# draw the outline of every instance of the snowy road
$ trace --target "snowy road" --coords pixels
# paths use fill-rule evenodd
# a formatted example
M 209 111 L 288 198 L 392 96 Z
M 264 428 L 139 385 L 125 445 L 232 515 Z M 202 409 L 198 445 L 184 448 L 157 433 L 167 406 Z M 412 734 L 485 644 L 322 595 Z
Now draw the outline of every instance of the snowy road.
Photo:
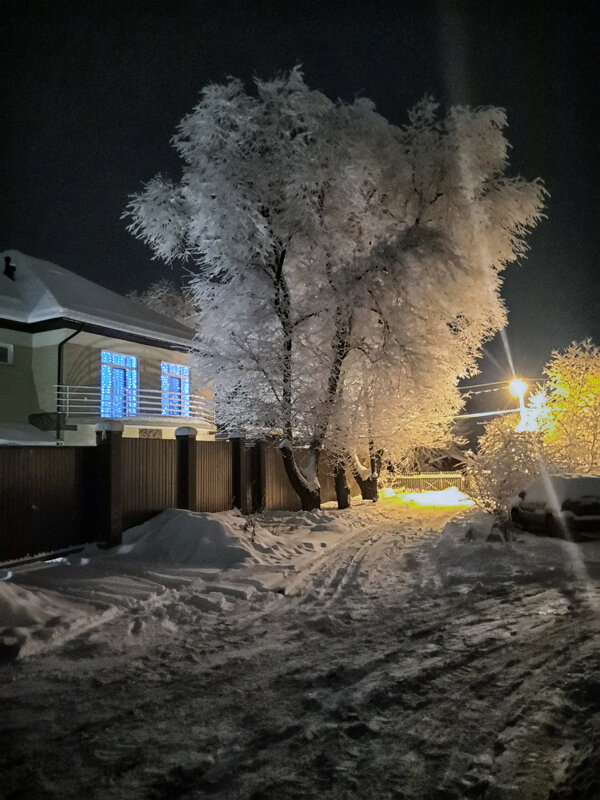
M 511 544 L 486 542 L 479 529 L 458 521 L 443 530 L 452 513 L 382 505 L 376 510 L 352 509 L 345 517 L 311 516 L 312 549 L 293 539 L 299 518 L 270 515 L 258 521 L 290 546 L 260 563 L 204 576 L 203 588 L 184 571 L 161 575 L 161 592 L 150 595 L 131 585 L 126 611 L 65 641 L 59 648 L 0 667 L 4 798 L 390 798 L 580 799 L 600 797 L 600 687 L 599 604 L 600 554 L 595 543 L 581 546 L 523 535 Z M 21 579 L 30 588 L 43 580 L 31 574 Z

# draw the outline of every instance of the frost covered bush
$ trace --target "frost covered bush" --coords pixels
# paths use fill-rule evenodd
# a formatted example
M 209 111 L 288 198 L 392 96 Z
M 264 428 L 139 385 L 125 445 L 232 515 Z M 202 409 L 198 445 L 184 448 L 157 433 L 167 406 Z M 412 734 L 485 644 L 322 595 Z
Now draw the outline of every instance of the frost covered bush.
M 540 460 L 543 449 L 542 435 L 537 432 L 519 432 L 515 430 L 519 419 L 514 415 L 498 417 L 485 424 L 483 433 L 478 441 L 478 449 L 476 454 L 470 453 L 466 456 L 469 492 L 477 504 L 483 509 L 494 514 L 504 515 L 511 500 L 525 486 L 540 474 Z

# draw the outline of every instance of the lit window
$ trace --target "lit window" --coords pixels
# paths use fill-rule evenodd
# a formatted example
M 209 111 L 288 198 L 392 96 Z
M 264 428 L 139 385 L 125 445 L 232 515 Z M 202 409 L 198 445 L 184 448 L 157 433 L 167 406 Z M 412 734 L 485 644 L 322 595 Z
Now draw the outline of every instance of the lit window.
M 161 362 L 161 411 L 162 415 L 178 416 L 182 417 L 190 415 L 190 388 L 189 367 L 165 362 Z
M 136 416 L 138 405 L 138 386 L 137 357 L 102 350 L 101 355 L 101 418 L 119 418 Z

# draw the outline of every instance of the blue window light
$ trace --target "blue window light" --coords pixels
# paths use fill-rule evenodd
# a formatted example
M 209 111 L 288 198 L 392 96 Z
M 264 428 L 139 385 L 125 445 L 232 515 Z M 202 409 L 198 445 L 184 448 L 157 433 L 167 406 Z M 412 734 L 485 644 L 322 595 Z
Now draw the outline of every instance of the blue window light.
M 189 367 L 161 361 L 161 411 L 162 415 L 185 417 L 190 415 L 190 379 Z
M 101 404 L 100 417 L 113 419 L 136 416 L 138 408 L 138 384 L 137 357 L 101 350 Z

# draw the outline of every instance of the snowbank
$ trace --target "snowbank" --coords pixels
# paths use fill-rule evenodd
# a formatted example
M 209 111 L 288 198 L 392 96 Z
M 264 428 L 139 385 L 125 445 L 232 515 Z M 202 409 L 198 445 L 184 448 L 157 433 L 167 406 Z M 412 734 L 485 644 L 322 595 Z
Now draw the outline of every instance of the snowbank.
M 271 517 L 272 533 L 257 518 L 245 518 L 237 511 L 214 513 L 197 513 L 176 509 L 168 509 L 147 522 L 124 532 L 122 545 L 108 551 L 91 544 L 78 554 L 0 572 L 0 659 L 39 653 L 66 641 L 71 636 L 124 612 L 156 616 L 168 630 L 174 630 L 173 616 L 190 620 L 189 607 L 196 613 L 225 611 L 235 602 L 250 600 L 256 594 L 283 593 L 286 574 L 319 557 L 322 551 L 340 538 L 348 526 L 337 522 L 331 514 L 316 511 L 311 515 L 276 514 Z M 168 625 L 160 610 L 166 604 L 170 605 L 171 621 Z M 188 593 L 183 601 L 180 596 L 184 590 Z
M 587 543 L 584 549 L 572 543 L 520 533 L 509 542 L 488 541 L 493 519 L 478 511 L 458 512 L 413 508 L 392 498 L 376 503 L 360 503 L 344 511 L 325 509 L 313 512 L 269 512 L 249 519 L 234 511 L 211 514 L 169 509 L 147 522 L 123 533 L 123 545 L 106 552 L 93 544 L 77 555 L 0 572 L 0 659 L 41 653 L 112 617 L 130 617 L 130 634 L 157 625 L 173 633 L 180 624 L 197 625 L 202 614 L 235 613 L 239 616 L 265 607 L 265 603 L 279 601 L 283 595 L 304 595 L 306 604 L 322 590 L 310 584 L 314 565 L 334 554 L 339 544 L 354 541 L 371 550 L 376 571 L 381 570 L 374 556 L 381 536 L 410 543 L 401 575 L 390 569 L 390 581 L 416 585 L 425 597 L 449 588 L 464 592 L 505 583 L 515 585 L 533 581 L 550 584 L 571 573 L 584 580 L 590 569 L 600 571 L 600 543 Z M 372 576 L 365 565 L 361 579 L 365 591 Z M 456 515 L 440 534 L 439 525 L 452 514 Z
M 123 545 L 105 553 L 105 558 L 120 560 L 125 558 L 130 565 L 137 563 L 157 563 L 163 565 L 181 565 L 229 569 L 248 563 L 261 563 L 266 556 L 275 554 L 279 546 L 276 537 L 260 526 L 249 522 L 237 512 L 223 512 L 216 514 L 193 512 L 176 509 L 167 509 L 146 523 L 130 529 L 123 534 Z M 88 549 L 83 555 L 98 554 L 97 547 Z

